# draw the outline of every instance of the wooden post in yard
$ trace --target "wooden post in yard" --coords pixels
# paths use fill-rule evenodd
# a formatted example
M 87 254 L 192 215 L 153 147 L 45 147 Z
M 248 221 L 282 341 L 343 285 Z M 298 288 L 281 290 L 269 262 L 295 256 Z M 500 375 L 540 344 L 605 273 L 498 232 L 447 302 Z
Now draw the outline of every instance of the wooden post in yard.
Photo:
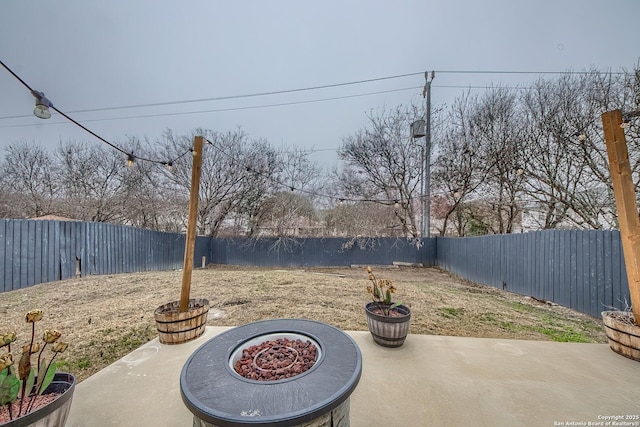
M 197 219 L 199 192 L 199 185 L 202 165 L 203 137 L 197 135 L 194 139 L 193 152 L 193 160 L 189 210 L 185 248 L 183 273 L 180 303 L 180 312 L 188 312 L 190 289 L 194 257 L 194 250 L 196 237 Z
M 631 171 L 627 145 L 624 130 L 620 125 L 622 121 L 622 114 L 620 110 L 605 112 L 602 116 L 603 126 L 617 211 L 631 300 L 631 303 L 636 325 L 640 325 L 640 221 Z

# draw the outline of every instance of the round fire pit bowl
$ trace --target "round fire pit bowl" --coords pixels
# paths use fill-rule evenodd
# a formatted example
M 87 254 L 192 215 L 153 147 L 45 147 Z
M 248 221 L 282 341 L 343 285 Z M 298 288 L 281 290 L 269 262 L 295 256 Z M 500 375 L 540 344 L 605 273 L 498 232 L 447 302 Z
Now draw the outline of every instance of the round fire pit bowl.
M 356 387 L 361 376 L 362 362 L 361 352 L 351 337 L 335 327 L 316 321 L 301 319 L 278 319 L 256 322 L 231 329 L 209 340 L 192 354 L 183 367 L 180 378 L 180 385 L 183 402 L 194 415 L 193 427 L 262 426 L 295 426 L 304 424 L 310 426 L 349 426 L 349 397 Z M 279 339 L 307 341 L 317 348 L 315 363 L 307 370 L 289 378 L 261 381 L 243 377 L 234 370 L 234 365 L 248 347 Z

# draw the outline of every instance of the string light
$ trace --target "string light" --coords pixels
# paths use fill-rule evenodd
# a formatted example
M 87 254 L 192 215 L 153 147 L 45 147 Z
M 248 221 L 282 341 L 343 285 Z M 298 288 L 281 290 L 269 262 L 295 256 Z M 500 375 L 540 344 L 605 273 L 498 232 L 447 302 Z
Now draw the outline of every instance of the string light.
M 48 118 L 52 115 L 49 109 L 53 109 L 65 118 L 106 144 L 120 152 L 127 155 L 127 165 L 131 167 L 136 160 L 144 161 L 164 165 L 170 172 L 175 162 L 190 152 L 196 156 L 196 151 L 190 148 L 173 160 L 167 161 L 162 161 L 136 156 L 113 144 L 76 121 L 58 109 L 45 97 L 44 93 L 34 90 L 7 66 L 0 59 L 0 64 L 29 90 L 36 99 L 36 109 L 38 113 L 34 110 L 34 114 L 41 118 Z M 274 92 L 244 95 L 239 97 L 259 96 L 280 93 L 296 92 L 306 90 L 320 89 L 375 81 L 424 74 L 420 72 L 395 76 L 351 82 Z M 441 74 L 454 74 L 458 73 L 475 74 L 588 74 L 588 72 L 519 71 L 437 71 Z M 355 202 L 370 202 L 399 206 L 398 200 L 385 200 L 364 198 L 360 199 L 346 199 L 324 194 L 298 189 L 302 193 L 337 200 L 342 204 L 346 201 Z M 624 116 L 621 126 L 629 125 L 630 117 L 640 116 L 640 112 L 636 111 Z M 279 186 L 288 187 L 269 176 L 267 178 Z M 247 170 L 259 175 L 265 175 L 252 169 L 247 165 Z M 215 145 L 210 140 L 205 139 L 206 145 Z M 116 108 L 103 108 L 89 111 L 107 110 Z M 608 74 L 630 74 L 628 73 L 616 73 L 608 72 Z M 205 100 L 191 100 L 186 102 L 197 102 Z M 577 135 L 579 139 L 584 140 L 583 135 Z M 160 103 L 156 105 L 164 105 L 170 103 Z M 222 150 L 219 151 L 232 158 Z M 134 108 L 131 106 L 118 108 Z M 295 187 L 289 187 L 293 192 Z M 520 175 L 520 169 L 516 172 Z
M 52 116 L 49 108 L 54 106 L 45 96 L 44 93 L 37 91 L 31 90 L 32 95 L 36 98 L 35 101 L 35 107 L 33 112 L 36 117 L 43 119 L 48 119 Z
M 36 106 L 34 110 L 34 114 L 41 119 L 47 119 L 51 117 L 50 109 L 54 110 L 69 121 L 95 137 L 99 140 L 127 156 L 127 165 L 132 166 L 135 160 L 145 161 L 158 164 L 166 164 L 166 162 L 141 157 L 139 156 L 134 158 L 133 153 L 129 153 L 84 126 L 55 107 L 51 101 L 45 97 L 44 93 L 33 89 L 21 78 L 3 62 L 0 59 L 0 65 L 4 68 L 20 82 L 24 86 L 25 86 L 36 99 L 35 102 Z M 171 163 L 184 156 L 188 151 L 187 151 L 170 162 Z
M 578 140 L 582 141 L 586 140 L 586 134 L 582 132 L 575 132 L 572 136 L 576 137 Z

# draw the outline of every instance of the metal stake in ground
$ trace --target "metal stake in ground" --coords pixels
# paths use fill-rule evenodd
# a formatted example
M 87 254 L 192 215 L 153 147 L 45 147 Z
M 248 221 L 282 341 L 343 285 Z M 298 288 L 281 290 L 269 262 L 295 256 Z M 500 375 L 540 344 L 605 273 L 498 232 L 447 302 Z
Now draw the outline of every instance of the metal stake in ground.
M 183 273 L 180 303 L 180 312 L 188 312 L 190 289 L 194 256 L 194 250 L 196 237 L 197 217 L 199 190 L 199 184 L 201 172 L 203 149 L 203 136 L 197 136 L 194 138 L 193 153 L 193 160 L 189 210 L 185 248 Z

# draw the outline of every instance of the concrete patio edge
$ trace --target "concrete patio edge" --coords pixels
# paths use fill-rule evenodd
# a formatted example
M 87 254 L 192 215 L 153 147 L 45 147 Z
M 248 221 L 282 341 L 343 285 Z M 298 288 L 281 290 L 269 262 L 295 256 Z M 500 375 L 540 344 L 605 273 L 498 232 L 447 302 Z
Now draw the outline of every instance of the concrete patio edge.
M 606 344 L 586 344 L 420 335 L 409 335 L 403 347 L 394 350 L 376 345 L 367 331 L 348 331 L 362 351 L 363 367 L 361 380 L 351 397 L 351 423 L 352 427 L 387 426 L 470 425 L 479 426 L 532 426 L 593 425 L 640 425 L 640 406 L 637 398 L 640 394 L 640 363 L 615 354 Z M 188 343 L 177 345 L 162 345 L 156 338 L 77 385 L 67 427 L 133 426 L 191 426 L 192 415 L 182 402 L 179 386 L 180 372 L 187 358 L 200 346 L 216 335 L 230 328 L 208 326 L 203 336 Z

